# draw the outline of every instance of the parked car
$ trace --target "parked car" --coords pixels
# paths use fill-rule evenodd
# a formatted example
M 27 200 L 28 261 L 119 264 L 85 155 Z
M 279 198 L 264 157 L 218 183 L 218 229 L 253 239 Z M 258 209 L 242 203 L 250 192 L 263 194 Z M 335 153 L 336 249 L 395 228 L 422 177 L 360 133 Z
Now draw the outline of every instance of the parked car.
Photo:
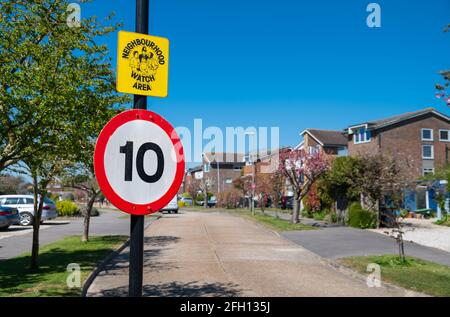
M 181 196 L 180 201 L 184 203 L 184 205 L 188 206 L 192 206 L 193 204 L 193 199 L 191 198 L 186 197 L 182 197 Z
M 19 223 L 24 226 L 32 225 L 34 217 L 34 197 L 31 195 L 0 195 L 0 206 L 11 207 L 17 209 L 19 213 Z M 55 202 L 47 198 L 44 198 L 41 219 L 41 223 L 47 220 L 55 219 L 57 217 L 57 213 L 56 206 Z
M 169 203 L 162 209 L 159 211 L 162 212 L 166 211 L 169 213 L 173 213 L 171 212 L 178 213 L 179 209 L 178 204 L 178 197 L 176 194 Z
M 19 223 L 19 213 L 17 209 L 15 208 L 0 206 L 0 230 L 5 230 L 9 228 L 9 226 Z
M 280 204 L 282 209 L 293 209 L 294 197 L 290 196 L 283 196 L 281 200 L 281 204 Z
M 215 207 L 217 203 L 217 200 L 215 196 L 212 196 L 208 201 L 207 203 L 208 207 Z
M 207 206 L 211 208 L 211 207 L 215 207 L 217 203 L 217 200 L 215 196 L 212 196 L 209 200 L 208 198 Z M 203 206 L 204 202 L 203 200 L 196 200 L 196 204 L 199 206 Z

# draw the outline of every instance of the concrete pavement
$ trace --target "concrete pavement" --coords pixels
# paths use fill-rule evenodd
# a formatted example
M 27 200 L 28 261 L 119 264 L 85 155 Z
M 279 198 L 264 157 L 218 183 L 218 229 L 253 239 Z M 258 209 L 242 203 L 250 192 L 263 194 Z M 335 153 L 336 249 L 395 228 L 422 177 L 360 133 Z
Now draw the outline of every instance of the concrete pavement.
M 129 235 L 129 217 L 124 217 L 125 214 L 116 210 L 108 209 L 99 209 L 100 216 L 91 218 L 90 231 L 90 235 Z M 31 250 L 32 238 L 32 227 L 25 227 L 15 226 L 12 231 L 0 232 L 0 261 L 6 259 L 15 257 Z M 40 231 L 40 245 L 42 246 L 72 235 L 81 235 L 83 231 L 83 217 L 60 221 L 49 221 L 45 222 Z M 146 221 L 151 221 L 148 217 Z
M 165 215 L 145 231 L 144 296 L 407 296 L 415 294 L 403 289 L 386 285 L 380 288 L 369 288 L 362 276 L 341 268 L 337 269 L 326 261 L 309 251 L 281 237 L 277 234 L 251 221 L 224 213 L 216 212 L 182 212 L 177 215 Z M 97 277 L 89 289 L 88 296 L 126 296 L 128 287 L 128 248 Z

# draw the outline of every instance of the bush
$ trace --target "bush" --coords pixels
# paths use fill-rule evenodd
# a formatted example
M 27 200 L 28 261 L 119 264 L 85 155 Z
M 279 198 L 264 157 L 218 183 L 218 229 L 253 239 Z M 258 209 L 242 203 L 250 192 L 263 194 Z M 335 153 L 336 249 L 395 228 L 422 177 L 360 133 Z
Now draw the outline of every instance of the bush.
M 349 209 L 347 221 L 347 224 L 352 227 L 365 229 L 370 228 L 376 228 L 377 220 L 377 214 L 371 211 L 363 209 L 359 203 L 355 202 L 356 203 L 352 203 Z
M 77 216 L 81 214 L 79 207 L 73 202 L 69 200 L 61 200 L 63 201 L 58 201 L 56 202 L 56 206 L 57 212 L 59 216 L 69 216 L 69 217 L 73 216 Z
M 100 215 L 99 211 L 96 207 L 92 207 L 91 211 L 91 215 L 89 216 L 93 217 L 96 217 Z M 80 213 L 84 216 L 85 215 L 87 210 L 87 206 L 85 205 L 81 207 L 82 212 Z
M 178 201 L 178 207 L 181 208 L 185 207 L 185 205 L 184 201 L 180 201 L 182 200 Z
M 323 220 L 328 223 L 336 223 L 337 221 L 337 217 L 336 213 L 332 212 L 326 214 Z
M 315 212 L 311 215 L 313 215 L 313 219 L 316 220 L 320 221 L 324 220 L 324 219 L 326 215 L 326 213 L 322 211 L 318 212 Z

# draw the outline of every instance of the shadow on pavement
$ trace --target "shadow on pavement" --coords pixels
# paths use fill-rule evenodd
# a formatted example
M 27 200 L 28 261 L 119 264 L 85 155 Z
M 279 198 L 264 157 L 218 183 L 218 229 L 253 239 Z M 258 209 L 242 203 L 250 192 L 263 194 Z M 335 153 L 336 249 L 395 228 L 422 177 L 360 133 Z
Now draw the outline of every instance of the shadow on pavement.
M 175 282 L 153 285 L 144 285 L 143 290 L 143 296 L 164 297 L 228 297 L 239 296 L 240 292 L 238 284 L 228 283 L 200 283 L 196 281 L 184 283 Z M 126 297 L 128 294 L 128 287 L 120 287 L 113 289 L 102 291 L 101 296 L 110 297 Z
M 165 250 L 163 249 L 174 243 L 176 243 L 181 239 L 173 236 L 155 236 L 151 237 L 145 237 L 144 240 L 145 249 L 144 252 L 144 272 L 156 272 L 179 268 L 173 263 L 169 262 L 157 261 L 158 256 Z M 129 248 L 127 248 L 126 251 L 122 252 L 117 258 L 106 267 L 107 275 L 118 275 L 122 274 L 119 269 L 128 269 L 129 265 Z

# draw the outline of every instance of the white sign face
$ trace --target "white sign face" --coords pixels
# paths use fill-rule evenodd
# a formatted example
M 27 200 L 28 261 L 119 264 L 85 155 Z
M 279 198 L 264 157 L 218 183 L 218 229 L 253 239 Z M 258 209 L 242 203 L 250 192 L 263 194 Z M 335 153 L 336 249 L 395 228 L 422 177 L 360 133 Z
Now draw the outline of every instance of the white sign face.
M 158 200 L 166 193 L 174 181 L 177 165 L 175 151 L 172 141 L 165 131 L 157 125 L 151 122 L 143 120 L 135 120 L 126 123 L 118 128 L 111 136 L 106 146 L 104 158 L 104 163 L 106 176 L 113 190 L 117 194 L 123 199 L 131 203 L 138 204 L 147 204 Z
M 107 199 L 119 209 L 133 215 L 144 215 L 156 212 L 168 204 L 177 193 L 183 180 L 185 164 L 183 150 L 180 140 L 174 128 L 163 118 L 155 113 L 141 109 L 134 109 L 120 113 L 109 121 L 102 130 L 97 140 L 94 153 L 94 170 L 100 188 Z

